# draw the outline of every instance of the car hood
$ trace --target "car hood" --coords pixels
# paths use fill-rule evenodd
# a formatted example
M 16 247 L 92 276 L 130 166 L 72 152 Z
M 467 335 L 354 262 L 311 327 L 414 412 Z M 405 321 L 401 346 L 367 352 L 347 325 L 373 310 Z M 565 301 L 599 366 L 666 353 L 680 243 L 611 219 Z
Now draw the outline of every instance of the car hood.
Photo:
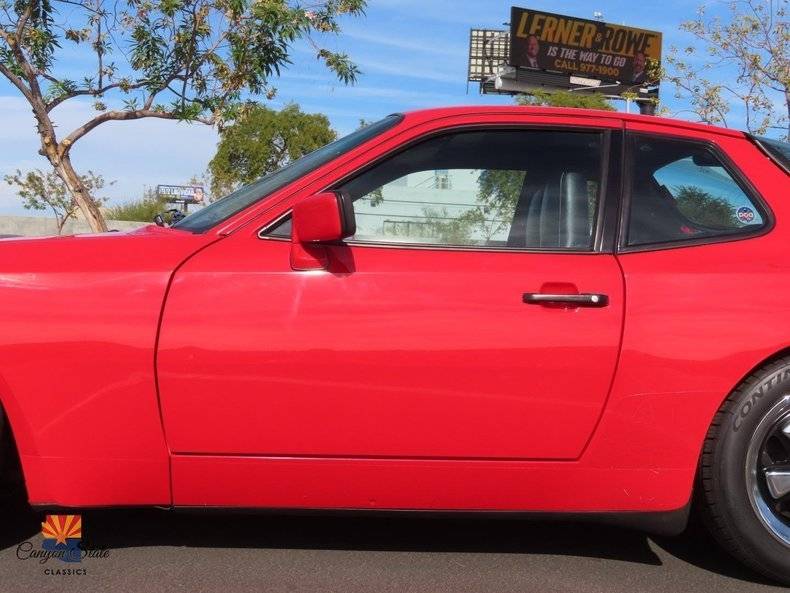
M 60 272 L 79 271 L 110 271 L 134 270 L 145 271 L 173 269 L 185 259 L 205 245 L 220 239 L 215 235 L 195 234 L 179 230 L 148 225 L 132 231 L 45 237 L 10 237 L 0 239 L 0 273 L 54 271 Z

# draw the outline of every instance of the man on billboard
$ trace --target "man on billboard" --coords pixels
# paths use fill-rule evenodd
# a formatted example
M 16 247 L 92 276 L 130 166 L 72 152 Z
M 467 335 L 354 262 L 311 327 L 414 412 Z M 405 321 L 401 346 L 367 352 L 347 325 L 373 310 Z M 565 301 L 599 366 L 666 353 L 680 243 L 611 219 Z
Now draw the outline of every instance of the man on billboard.
M 641 83 L 645 81 L 646 75 L 645 69 L 646 67 L 646 58 L 645 54 L 641 52 L 637 52 L 634 57 L 633 66 L 632 83 Z
M 538 58 L 540 47 L 539 41 L 537 35 L 530 35 L 528 38 L 526 62 L 526 66 L 533 68 L 539 68 Z

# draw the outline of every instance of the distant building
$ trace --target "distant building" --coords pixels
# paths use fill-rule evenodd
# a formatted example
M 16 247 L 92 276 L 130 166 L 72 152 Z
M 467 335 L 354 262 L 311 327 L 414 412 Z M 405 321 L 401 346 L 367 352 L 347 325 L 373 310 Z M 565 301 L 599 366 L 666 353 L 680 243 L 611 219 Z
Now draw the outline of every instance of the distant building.
M 489 224 L 469 224 L 460 230 L 458 222 L 466 214 L 475 210 L 479 204 L 481 170 L 463 169 L 447 170 L 434 170 L 410 174 L 385 185 L 378 191 L 361 198 L 355 205 L 357 229 L 356 238 L 372 240 L 397 237 L 415 242 L 448 243 L 447 236 L 442 240 L 441 234 L 465 232 L 468 241 L 506 241 L 510 221 L 489 220 Z

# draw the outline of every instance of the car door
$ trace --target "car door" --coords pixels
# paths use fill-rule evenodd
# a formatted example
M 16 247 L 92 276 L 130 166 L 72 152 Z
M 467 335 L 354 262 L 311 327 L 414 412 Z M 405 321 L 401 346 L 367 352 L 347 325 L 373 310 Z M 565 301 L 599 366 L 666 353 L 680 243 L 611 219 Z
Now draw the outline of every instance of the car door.
M 754 370 L 755 365 L 787 347 L 787 325 L 781 321 L 768 322 L 786 303 L 788 267 L 775 256 L 785 251 L 784 235 L 771 232 L 775 221 L 769 203 L 776 209 L 785 203 L 786 177 L 740 132 L 670 125 L 642 120 L 628 123 L 625 206 L 618 257 L 626 281 L 627 309 L 619 371 L 606 412 L 612 418 L 626 416 L 636 408 L 644 410 L 644 426 L 633 426 L 661 454 L 660 463 L 685 470 L 684 478 L 689 486 L 694 477 L 699 450 L 715 414 L 733 388 Z M 633 452 L 641 460 L 649 459 L 641 452 Z M 667 419 L 663 424 L 654 420 L 659 417 Z M 776 224 L 782 223 L 779 210 Z
M 157 364 L 163 418 L 169 445 L 173 454 L 324 459 L 443 459 L 474 460 L 575 459 L 581 454 L 600 417 L 616 367 L 623 319 L 623 282 L 618 263 L 605 244 L 603 215 L 617 190 L 606 191 L 610 161 L 607 148 L 620 137 L 615 124 L 565 127 L 484 125 L 435 129 L 315 190 L 331 189 L 343 192 L 353 200 L 358 233 L 344 243 L 327 246 L 329 263 L 324 271 L 295 271 L 290 267 L 287 210 L 272 213 L 266 222 L 237 232 L 199 252 L 175 273 L 163 314 Z

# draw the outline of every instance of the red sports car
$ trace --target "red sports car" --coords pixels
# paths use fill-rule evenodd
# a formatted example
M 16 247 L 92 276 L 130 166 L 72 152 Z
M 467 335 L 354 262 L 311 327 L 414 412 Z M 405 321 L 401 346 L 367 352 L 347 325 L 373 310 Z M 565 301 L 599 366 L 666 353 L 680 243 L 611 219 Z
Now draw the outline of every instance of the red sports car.
M 43 507 L 142 506 L 307 509 L 477 511 L 551 514 L 620 522 L 665 534 L 682 531 L 693 495 L 718 540 L 742 561 L 769 576 L 790 584 L 790 145 L 737 132 L 672 120 L 597 111 L 505 107 L 435 109 L 384 118 L 295 162 L 164 229 L 153 225 L 132 233 L 0 241 L 0 401 L 11 472 L 18 459 L 30 503 Z

